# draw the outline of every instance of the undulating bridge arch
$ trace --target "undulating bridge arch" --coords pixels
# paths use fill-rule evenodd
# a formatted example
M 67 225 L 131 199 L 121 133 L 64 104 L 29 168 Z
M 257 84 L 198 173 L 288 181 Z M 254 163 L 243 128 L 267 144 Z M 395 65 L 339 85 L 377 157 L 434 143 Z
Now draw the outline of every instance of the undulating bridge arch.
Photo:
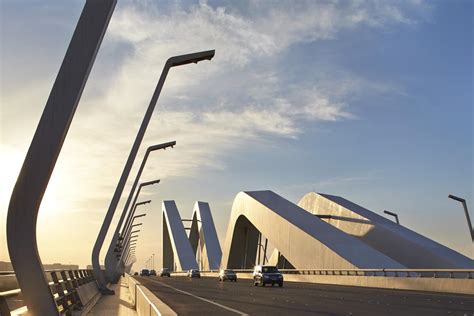
M 189 240 L 193 251 L 198 260 L 198 265 L 201 270 L 219 270 L 222 253 L 209 204 L 206 202 L 197 201 L 194 205 L 193 211 L 191 228 L 189 234 Z
M 252 268 L 255 263 L 256 252 L 259 233 L 263 234 L 280 252 L 296 269 L 315 268 L 350 268 L 405 268 L 403 265 L 371 247 L 365 243 L 327 223 L 291 202 L 271 191 L 252 191 L 250 192 L 240 192 L 236 197 L 233 204 L 222 256 L 221 267 L 234 268 Z
M 162 206 L 163 217 L 162 226 L 162 230 L 163 236 L 162 240 L 163 246 L 163 268 L 167 268 L 173 271 L 178 271 L 192 269 L 198 269 L 196 259 L 187 235 L 180 215 L 177 207 L 175 201 L 170 200 L 168 201 L 163 201 Z
M 474 268 L 474 261 L 467 257 L 455 251 L 390 220 L 341 197 L 325 194 L 310 192 L 303 196 L 297 205 L 315 215 L 339 230 L 352 236 L 376 250 L 409 268 Z

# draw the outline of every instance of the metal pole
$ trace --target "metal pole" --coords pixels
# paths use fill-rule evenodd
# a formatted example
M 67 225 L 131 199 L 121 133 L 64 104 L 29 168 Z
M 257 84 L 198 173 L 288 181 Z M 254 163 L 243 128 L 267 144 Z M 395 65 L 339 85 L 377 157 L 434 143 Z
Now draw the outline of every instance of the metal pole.
M 141 202 L 136 203 L 137 198 L 143 186 L 141 185 L 137 191 L 137 194 L 135 195 L 134 202 L 131 204 L 133 205 L 130 211 L 127 216 L 127 218 L 124 225 L 121 228 L 119 235 L 122 236 L 124 231 L 128 228 L 130 224 L 130 220 L 133 218 L 135 211 L 138 206 L 143 205 L 149 203 L 151 203 L 151 200 L 149 200 Z
M 267 253 L 268 239 L 267 237 L 265 240 L 264 253 L 263 264 L 267 264 L 265 263 L 268 262 L 267 256 L 266 255 Z
M 127 236 L 126 241 L 122 248 L 120 250 L 120 260 L 123 256 L 124 250 L 125 250 L 130 246 L 129 244 L 135 235 L 131 235 L 134 233 L 140 231 L 133 231 L 128 235 Z
M 130 230 L 132 226 L 133 222 L 133 220 L 137 218 L 137 216 L 134 216 L 136 209 L 138 206 L 147 204 L 151 202 L 151 200 L 147 200 L 147 201 L 140 202 L 136 204 L 135 205 L 132 212 L 131 213 L 131 220 L 125 228 L 124 226 L 124 231 L 122 231 L 121 235 L 122 239 L 120 243 L 119 241 L 119 247 L 122 243 L 123 245 L 123 239 L 127 234 Z M 141 214 L 140 217 L 145 215 Z
M 397 214 L 386 210 L 384 210 L 384 213 L 392 216 L 395 218 L 397 224 L 399 224 L 399 219 Z
M 43 112 L 11 196 L 7 216 L 7 239 L 10 258 L 15 271 L 17 280 L 30 315 L 59 315 L 58 310 L 44 274 L 43 266 L 37 248 L 36 228 L 38 211 L 64 141 L 73 118 L 87 80 L 116 4 L 116 0 L 108 0 L 94 1 L 88 0 L 85 4 Z
M 466 200 L 464 199 L 450 194 L 448 197 L 452 199 L 462 203 L 466 218 L 472 241 L 473 243 L 474 241 L 474 233 L 472 225 L 468 211 Z
M 258 244 L 258 252 L 257 261 L 257 265 L 260 265 L 260 254 L 262 245 L 261 242 L 261 238 L 262 236 L 260 232 L 259 231 Z
M 214 55 L 214 50 L 192 54 L 172 57 L 166 63 L 163 70 L 141 125 L 133 145 L 112 199 L 95 243 L 92 253 L 92 263 L 100 291 L 104 294 L 114 294 L 114 292 L 108 288 L 104 274 L 100 268 L 99 257 L 102 246 L 109 228 L 122 193 L 134 161 L 157 102 L 168 73 L 171 67 L 188 64 L 192 62 L 196 63 L 202 60 L 210 60 Z
M 106 277 L 109 282 L 115 283 L 118 281 L 120 274 L 118 274 L 115 268 L 117 263 L 113 251 L 118 240 L 120 235 L 119 232 L 121 228 L 134 193 L 149 155 L 153 151 L 161 149 L 165 149 L 169 147 L 176 145 L 176 141 L 173 141 L 148 147 L 142 161 L 129 194 L 117 225 L 112 239 L 110 243 L 108 251 L 106 255 L 105 261 Z M 140 184 L 136 195 L 132 205 L 134 205 L 141 189 L 144 186 L 159 183 L 160 180 L 156 180 L 145 183 Z

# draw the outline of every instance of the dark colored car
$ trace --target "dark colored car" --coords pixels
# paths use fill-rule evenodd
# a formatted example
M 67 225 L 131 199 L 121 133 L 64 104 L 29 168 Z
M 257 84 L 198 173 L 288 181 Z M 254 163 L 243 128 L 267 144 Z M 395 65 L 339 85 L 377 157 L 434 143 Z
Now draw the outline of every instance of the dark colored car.
M 228 280 L 236 282 L 237 280 L 237 276 L 235 272 L 233 270 L 229 269 L 221 269 L 219 275 L 219 281 L 225 282 L 224 281 Z
M 188 271 L 187 276 L 192 278 L 196 277 L 199 278 L 201 277 L 200 272 L 201 271 L 194 269 L 192 269 Z
M 134 275 L 137 276 L 140 274 L 137 272 L 135 272 Z
M 157 274 L 155 270 L 150 270 L 150 271 L 149 275 L 152 276 L 156 276 Z
M 164 268 L 160 270 L 160 277 L 164 277 L 165 276 L 170 277 L 170 272 L 168 268 Z
M 270 285 L 278 284 L 281 288 L 283 285 L 283 276 L 278 270 L 276 266 L 272 266 L 258 265 L 260 266 L 255 266 L 253 274 L 254 285 L 256 286 L 259 285 L 263 287 L 267 284 L 272 284 Z
M 150 276 L 150 271 L 147 269 L 142 269 L 140 273 L 140 276 Z

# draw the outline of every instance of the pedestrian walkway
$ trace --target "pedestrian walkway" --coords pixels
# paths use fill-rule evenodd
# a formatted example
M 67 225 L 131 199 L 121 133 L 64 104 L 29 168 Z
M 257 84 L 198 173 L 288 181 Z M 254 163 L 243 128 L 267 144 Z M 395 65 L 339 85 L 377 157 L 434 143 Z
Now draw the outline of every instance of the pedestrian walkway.
M 121 278 L 119 282 L 116 284 L 109 285 L 109 288 L 115 291 L 115 295 L 110 295 L 102 296 L 100 300 L 96 304 L 87 315 L 100 316 L 106 315 L 129 316 L 136 316 L 137 314 L 131 296 L 128 286 L 124 278 Z

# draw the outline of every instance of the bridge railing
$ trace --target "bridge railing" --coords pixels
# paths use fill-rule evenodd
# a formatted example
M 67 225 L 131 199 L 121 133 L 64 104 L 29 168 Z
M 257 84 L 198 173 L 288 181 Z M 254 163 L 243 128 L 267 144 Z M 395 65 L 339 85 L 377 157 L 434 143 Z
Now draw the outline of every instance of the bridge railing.
M 470 279 L 474 278 L 474 269 L 305 269 L 301 270 L 291 269 L 280 269 L 279 271 L 285 274 L 315 275 L 360 276 L 372 276 L 395 277 L 409 277 L 432 278 L 465 278 Z
M 474 279 L 474 269 L 387 269 L 384 268 L 380 269 L 278 269 L 282 274 L 305 275 L 317 275 L 350 276 L 364 276 L 387 277 L 401 277 L 405 278 L 409 277 L 414 278 L 447 278 Z M 252 273 L 253 269 L 233 269 L 234 272 L 239 273 Z M 218 273 L 220 270 L 208 270 L 200 272 L 204 273 Z M 177 271 L 172 273 L 182 275 L 187 273 L 187 271 Z
M 74 311 L 81 310 L 97 293 L 97 287 L 95 277 L 92 270 L 80 269 L 82 270 L 45 270 L 45 275 L 48 281 L 51 292 L 55 300 L 59 312 L 63 314 L 70 314 Z M 10 315 L 10 311 L 7 303 L 7 299 L 21 294 L 21 289 L 11 289 L 0 293 L 0 315 Z M 0 276 L 5 277 L 15 277 L 15 273 L 7 271 L 8 272 L 0 272 Z

